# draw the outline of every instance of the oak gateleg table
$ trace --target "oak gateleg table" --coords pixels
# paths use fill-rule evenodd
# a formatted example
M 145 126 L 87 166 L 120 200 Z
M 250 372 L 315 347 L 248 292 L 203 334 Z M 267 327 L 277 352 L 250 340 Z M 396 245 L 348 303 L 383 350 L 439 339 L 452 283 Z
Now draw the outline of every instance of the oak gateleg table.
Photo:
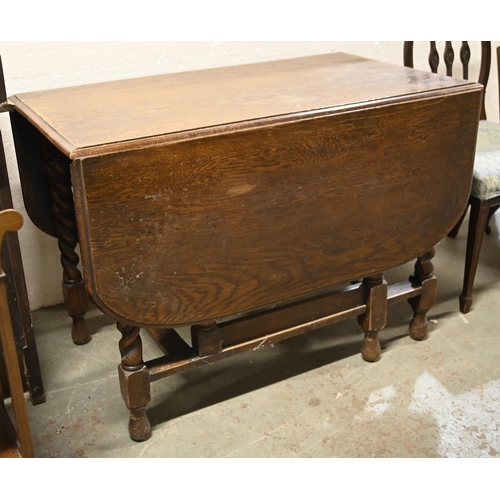
M 408 300 L 414 312 L 408 333 L 417 340 L 427 336 L 426 314 L 436 299 L 436 282 L 431 261 L 435 246 L 461 217 L 469 197 L 482 92 L 482 85 L 341 53 L 92 84 L 11 96 L 10 113 L 26 209 L 34 224 L 58 239 L 63 270 L 63 288 L 68 313 L 73 317 L 73 342 L 81 344 L 91 340 L 84 321 L 88 295 L 104 313 L 115 319 L 121 333 L 119 374 L 123 398 L 130 411 L 129 431 L 133 440 L 146 440 L 152 432 L 146 412 L 152 381 L 351 317 L 357 317 L 366 335 L 360 350 L 365 360 L 374 361 L 381 355 L 377 334 L 386 324 L 388 304 Z M 408 281 L 388 285 L 383 271 L 416 259 L 415 271 Z M 165 352 L 162 358 L 143 360 L 140 329 L 148 331 Z M 186 342 L 175 329 L 190 325 L 191 342 Z M 75 248 L 80 243 L 82 272 Z

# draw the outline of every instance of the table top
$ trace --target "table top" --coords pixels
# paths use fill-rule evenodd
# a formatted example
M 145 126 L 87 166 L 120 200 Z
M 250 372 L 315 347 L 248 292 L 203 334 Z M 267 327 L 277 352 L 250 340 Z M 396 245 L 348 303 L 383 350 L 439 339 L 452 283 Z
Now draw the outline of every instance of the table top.
M 189 72 L 23 94 L 11 98 L 13 128 L 24 194 L 32 221 L 56 235 L 50 186 L 39 135 L 45 135 L 73 160 L 71 180 L 86 289 L 103 313 L 131 325 L 163 327 L 195 324 L 265 310 L 355 279 L 371 276 L 423 254 L 443 238 L 463 212 L 470 192 L 482 89 L 481 85 L 341 53 L 335 53 L 302 58 Z
M 90 151 L 103 152 L 123 147 L 124 143 L 150 140 L 165 141 L 186 133 L 208 134 L 240 128 L 250 122 L 253 127 L 264 121 L 269 123 L 320 112 L 324 113 L 343 107 L 350 107 L 373 101 L 392 99 L 469 84 L 469 82 L 367 59 L 343 53 L 332 53 L 321 55 L 274 61 L 161 75 L 19 94 L 10 98 L 10 103 L 66 154 L 72 158 L 86 155 Z

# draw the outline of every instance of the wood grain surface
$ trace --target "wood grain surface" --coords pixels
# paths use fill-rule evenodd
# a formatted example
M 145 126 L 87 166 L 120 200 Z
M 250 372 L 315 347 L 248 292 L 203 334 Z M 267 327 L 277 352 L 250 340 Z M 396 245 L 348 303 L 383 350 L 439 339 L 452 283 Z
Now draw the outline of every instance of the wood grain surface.
M 119 376 L 122 395 L 129 412 L 129 434 L 139 442 L 149 438 L 152 429 L 145 409 L 151 398 L 151 381 L 356 315 L 365 334 L 361 351 L 365 360 L 374 361 L 380 356 L 379 330 L 385 326 L 388 302 L 409 299 L 414 315 L 408 331 L 413 338 L 423 339 L 427 332 L 426 314 L 435 299 L 436 282 L 431 261 L 435 245 L 450 231 L 465 210 L 471 187 L 475 148 L 483 86 L 338 53 L 297 59 L 106 83 L 11 97 L 14 135 L 25 200 L 30 216 L 44 231 L 58 235 L 67 286 L 79 285 L 79 296 L 85 299 L 74 250 L 78 232 L 86 291 L 102 311 L 116 319 L 121 336 Z M 407 283 L 392 289 L 383 281 L 383 271 L 417 258 L 414 275 Z M 167 355 L 144 364 L 139 327 L 146 327 Z M 192 348 L 178 339 L 172 327 L 191 325 Z M 67 300 L 68 313 L 84 324 L 83 312 L 74 310 L 75 301 Z M 336 290 L 357 279 L 361 284 Z
M 481 93 L 481 86 L 473 85 L 414 96 L 385 105 L 378 101 L 359 107 L 331 111 L 328 115 L 194 139 L 159 146 L 85 158 L 72 164 L 72 174 L 85 277 L 89 293 L 104 311 L 131 324 L 164 326 L 196 323 L 273 306 L 347 280 L 369 276 L 413 259 L 440 241 L 461 215 L 469 196 Z
M 344 106 L 456 86 L 461 82 L 450 78 L 341 53 L 334 53 L 284 60 L 219 68 L 101 83 L 21 94 L 10 98 L 16 109 L 71 158 L 83 155 L 87 149 L 150 138 L 160 138 L 166 135 L 224 125 Z

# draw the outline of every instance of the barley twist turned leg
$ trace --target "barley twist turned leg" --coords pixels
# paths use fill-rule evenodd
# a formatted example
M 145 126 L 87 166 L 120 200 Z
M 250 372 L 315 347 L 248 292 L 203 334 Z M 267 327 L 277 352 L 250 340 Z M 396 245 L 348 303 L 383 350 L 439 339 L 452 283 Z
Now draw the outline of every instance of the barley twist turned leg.
M 140 328 L 127 325 L 122 323 L 118 323 L 117 328 L 122 333 L 122 338 L 119 342 L 119 347 L 122 359 L 118 368 L 121 391 L 122 396 L 127 407 L 130 411 L 129 424 L 129 433 L 131 438 L 136 441 L 143 441 L 148 439 L 151 435 L 151 426 L 148 418 L 145 409 L 151 398 L 149 372 L 142 359 L 142 342 L 140 336 Z
M 78 267 L 79 257 L 75 250 L 78 241 L 75 212 L 70 177 L 69 160 L 57 151 L 52 150 L 47 154 L 46 163 L 51 185 L 51 194 L 53 202 L 53 212 L 55 220 L 55 226 L 59 249 L 61 254 L 61 262 L 63 269 L 63 294 L 68 314 L 73 318 L 72 339 L 74 343 L 79 345 L 88 343 L 91 339 L 84 317 L 88 309 L 88 301 L 82 276 Z
M 382 274 L 374 276 L 363 278 L 363 286 L 367 289 L 366 312 L 358 317 L 358 321 L 365 333 L 364 341 L 361 349 L 361 353 L 364 360 L 372 362 L 377 360 L 380 356 L 381 349 L 378 337 L 378 332 L 385 327 L 387 320 L 387 284 L 384 282 Z
M 409 327 L 409 332 L 411 337 L 416 340 L 422 340 L 426 338 L 428 333 L 427 313 L 434 304 L 436 299 L 437 285 L 437 278 L 433 275 L 434 267 L 431 261 L 435 254 L 435 249 L 433 248 L 420 257 L 416 261 L 414 274 L 409 278 L 412 283 L 422 286 L 422 291 L 420 296 L 414 297 L 407 300 L 414 311 L 414 315 Z

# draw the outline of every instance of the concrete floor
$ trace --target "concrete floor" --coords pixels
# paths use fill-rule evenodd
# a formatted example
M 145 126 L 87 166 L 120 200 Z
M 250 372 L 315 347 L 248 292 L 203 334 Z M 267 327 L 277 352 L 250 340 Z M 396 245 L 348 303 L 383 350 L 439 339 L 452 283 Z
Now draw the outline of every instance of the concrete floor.
M 500 241 L 496 224 L 491 235 L 485 238 L 477 277 L 472 311 L 465 316 L 458 312 L 458 296 L 461 291 L 467 220 L 458 237 L 441 241 L 434 262 L 439 284 L 438 302 L 431 312 L 430 336 L 426 341 L 416 342 L 407 336 L 407 325 L 411 318 L 411 308 L 405 303 L 390 308 L 388 326 L 380 333 L 383 349 L 381 360 L 371 365 L 363 361 L 359 353 L 362 337 L 360 328 L 355 320 L 339 323 L 286 341 L 152 383 L 152 400 L 147 409 L 153 428 L 152 438 L 142 443 L 133 442 L 127 434 L 128 412 L 121 398 L 116 368 L 120 358 L 117 344 L 120 336 L 112 321 L 93 308 L 86 317 L 94 339 L 86 346 L 72 345 L 69 332 L 71 322 L 62 306 L 34 312 L 34 323 L 47 399 L 47 403 L 28 407 L 36 457 L 500 457 L 500 335 L 497 327 L 500 314 Z M 413 268 L 411 263 L 385 274 L 389 283 L 405 279 Z M 158 355 L 157 348 L 144 333 L 145 359 Z

